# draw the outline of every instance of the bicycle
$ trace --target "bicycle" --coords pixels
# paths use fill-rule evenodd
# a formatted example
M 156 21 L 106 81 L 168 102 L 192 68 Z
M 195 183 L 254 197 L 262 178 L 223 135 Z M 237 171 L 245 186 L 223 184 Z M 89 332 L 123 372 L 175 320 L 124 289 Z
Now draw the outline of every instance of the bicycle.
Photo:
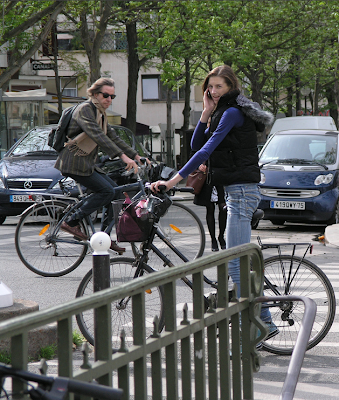
M 313 245 L 309 243 L 295 243 L 263 244 L 258 236 L 258 242 L 262 250 L 273 249 L 277 249 L 277 255 L 272 256 L 264 259 L 264 266 L 265 270 L 264 281 L 264 293 L 266 296 L 289 295 L 297 295 L 311 298 L 317 303 L 317 311 L 307 349 L 310 349 L 317 345 L 326 336 L 332 325 L 335 317 L 336 307 L 336 301 L 333 288 L 326 274 L 316 265 L 305 258 L 306 254 L 312 251 Z M 280 333 L 272 338 L 263 342 L 263 349 L 269 352 L 280 355 L 288 355 L 292 354 L 296 338 L 301 326 L 301 322 L 304 311 L 304 306 L 302 302 L 278 302 L 270 305 L 264 305 L 261 307 L 269 307 L 271 312 L 273 322 L 278 326 Z M 301 258 L 295 255 L 297 246 L 307 246 Z M 291 254 L 287 255 L 282 254 L 281 249 L 286 246 L 292 246 L 292 250 Z
M 36 274 L 46 277 L 58 277 L 68 274 L 79 266 L 87 254 L 91 252 L 89 241 L 80 241 L 68 233 L 60 229 L 61 224 L 82 205 L 91 194 L 81 192 L 79 197 L 73 197 L 67 196 L 68 190 L 64 179 L 59 182 L 64 194 L 63 196 L 54 196 L 41 202 L 37 202 L 27 209 L 21 216 L 15 232 L 15 246 L 19 257 L 26 267 Z M 185 251 L 189 259 L 193 259 L 202 255 L 205 247 L 205 233 L 204 228 L 198 216 L 186 206 L 178 202 L 173 202 L 168 216 L 158 223 L 158 229 L 173 243 L 184 252 Z M 145 185 L 139 170 L 136 182 L 116 187 L 117 192 L 122 195 L 123 191 L 131 194 L 133 200 L 145 195 Z M 87 217 L 80 222 L 81 230 L 89 237 L 96 232 L 94 224 L 90 217 Z M 113 217 L 104 231 L 110 235 L 115 222 Z M 189 219 L 189 223 L 183 227 L 181 221 Z M 133 253 L 138 254 L 136 246 L 132 244 Z M 180 191 L 188 191 L 185 187 Z M 102 221 L 100 230 L 103 230 Z M 191 237 L 195 238 L 193 243 Z
M 308 349 L 312 348 L 324 338 L 332 325 L 335 313 L 335 299 L 333 289 L 325 274 L 314 264 L 305 258 L 306 253 L 311 249 L 309 244 L 302 258 L 294 255 L 295 247 L 299 244 L 294 244 L 292 255 L 283 255 L 279 252 L 282 245 L 275 245 L 263 244 L 259 241 L 262 250 L 275 247 L 279 249 L 278 256 L 270 257 L 264 260 L 265 274 L 264 295 L 285 295 L 294 294 L 312 298 L 318 303 L 318 311 L 311 337 L 308 344 Z M 151 250 L 165 266 L 173 266 L 170 257 L 164 254 L 154 243 L 156 228 L 156 222 L 160 217 L 155 208 L 149 212 L 153 217 L 153 225 L 146 239 L 140 247 L 140 252 L 136 258 L 118 257 L 110 260 L 110 286 L 120 285 L 143 275 L 156 272 L 147 262 Z M 263 349 L 276 354 L 291 354 L 293 349 L 303 313 L 300 303 L 280 302 L 264 305 L 270 308 L 273 320 L 281 332 L 275 337 L 263 342 Z M 121 330 L 125 329 L 125 343 L 132 345 L 132 315 L 130 297 L 126 297 L 112 304 L 112 344 L 113 350 L 119 347 Z M 146 330 L 146 337 L 152 335 L 154 328 L 153 321 L 155 316 L 158 315 L 158 329 L 160 333 L 164 326 L 163 309 L 163 289 L 161 286 L 147 292 L 145 299 L 145 309 L 147 325 Z M 79 328 L 88 342 L 94 345 L 94 325 L 93 310 L 88 310 L 76 316 Z M 75 297 L 86 296 L 93 293 L 92 270 L 90 270 L 81 281 Z M 218 282 L 211 277 L 203 276 L 206 285 L 205 304 L 207 310 L 210 292 L 217 294 Z M 170 242 L 160 234 L 159 238 L 166 244 L 168 250 L 175 254 L 185 263 L 189 260 Z M 191 280 L 187 277 L 182 279 L 188 287 L 192 288 Z
M 120 400 L 123 396 L 123 392 L 121 389 L 117 389 L 102 385 L 95 382 L 90 383 L 63 377 L 56 377 L 41 375 L 18 369 L 13 368 L 2 364 L 0 364 L 0 398 L 19 398 L 19 396 L 29 395 L 31 399 L 36 400 L 42 399 L 49 400 L 62 400 L 68 398 L 68 394 L 71 393 L 88 396 L 98 399 L 107 400 Z M 5 387 L 5 379 L 6 377 L 14 378 L 22 382 L 24 388 L 18 392 L 8 393 L 8 391 Z

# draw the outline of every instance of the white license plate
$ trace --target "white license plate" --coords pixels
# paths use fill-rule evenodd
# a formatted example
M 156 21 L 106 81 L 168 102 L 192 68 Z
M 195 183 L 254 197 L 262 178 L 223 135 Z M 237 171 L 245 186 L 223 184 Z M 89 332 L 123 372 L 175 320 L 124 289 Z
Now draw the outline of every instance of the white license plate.
M 301 210 L 305 210 L 305 202 L 284 201 L 283 201 L 271 201 L 270 204 L 270 208 L 281 209 L 286 209 Z
M 31 195 L 10 195 L 10 202 L 34 202 L 35 200 L 35 195 L 34 197 Z

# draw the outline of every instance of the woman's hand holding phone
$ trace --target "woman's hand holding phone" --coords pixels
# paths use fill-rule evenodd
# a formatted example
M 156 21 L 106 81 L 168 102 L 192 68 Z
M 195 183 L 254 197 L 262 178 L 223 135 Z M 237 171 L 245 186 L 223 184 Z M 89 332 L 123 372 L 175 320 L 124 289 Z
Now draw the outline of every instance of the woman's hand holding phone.
M 215 106 L 215 105 L 211 96 L 208 89 L 204 92 L 203 100 L 204 108 L 201 119 L 200 118 L 201 122 L 207 122 Z

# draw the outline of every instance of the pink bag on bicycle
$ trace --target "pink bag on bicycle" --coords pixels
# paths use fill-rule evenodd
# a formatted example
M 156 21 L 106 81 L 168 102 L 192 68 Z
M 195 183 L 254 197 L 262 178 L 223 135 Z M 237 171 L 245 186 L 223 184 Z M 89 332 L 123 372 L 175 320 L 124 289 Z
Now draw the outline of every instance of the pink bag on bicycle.
M 152 216 L 148 213 L 147 209 L 143 200 L 132 203 L 131 204 L 130 199 L 126 199 L 123 203 L 118 201 L 113 204 L 120 204 L 121 209 L 118 216 L 118 220 L 116 225 L 116 229 L 117 237 L 118 242 L 139 242 L 147 240 L 151 229 L 153 224 L 153 220 Z

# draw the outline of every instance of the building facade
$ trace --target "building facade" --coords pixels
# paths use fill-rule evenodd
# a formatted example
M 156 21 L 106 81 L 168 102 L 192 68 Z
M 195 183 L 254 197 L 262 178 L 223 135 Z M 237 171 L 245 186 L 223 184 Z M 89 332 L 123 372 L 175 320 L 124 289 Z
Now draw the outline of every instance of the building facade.
M 166 91 L 161 82 L 159 71 L 155 67 L 150 68 L 142 68 L 139 73 L 137 96 L 137 133 L 144 144 L 152 151 L 154 158 L 168 163 L 166 156 L 169 152 L 168 146 L 171 146 L 170 152 L 173 158 L 173 165 L 179 167 L 187 158 L 187 151 L 182 155 L 183 148 L 187 147 L 187 138 L 175 132 L 179 130 L 183 124 L 184 93 L 179 89 L 172 94 L 171 132 L 172 140 L 170 141 L 166 137 L 167 123 Z M 16 115 L 8 115 L 14 112 L 9 109 L 5 110 L 6 105 L 2 104 L 2 117 L 7 123 L 8 129 L 15 118 L 16 130 L 19 136 L 29 130 L 35 122 L 43 120 L 45 124 L 57 122 L 58 118 L 56 79 L 51 58 L 38 51 L 32 60 L 24 65 L 19 72 L 9 83 L 9 92 L 46 89 L 47 94 L 51 96 L 51 100 L 44 103 L 44 116 L 35 117 L 40 108 L 33 103 L 27 108 L 34 109 L 32 116 L 18 104 Z M 128 76 L 126 44 L 123 33 L 111 31 L 106 34 L 100 55 L 101 69 L 101 76 L 106 76 L 114 79 L 116 83 L 116 97 L 108 111 L 115 124 L 123 124 L 127 113 L 126 106 L 127 102 Z M 86 68 L 88 61 L 86 51 L 76 49 L 74 35 L 70 32 L 57 33 L 59 51 L 58 64 L 58 72 L 63 98 L 63 108 L 68 107 L 70 103 L 83 101 L 87 97 L 86 92 L 89 82 L 82 81 L 77 77 L 78 71 L 72 69 L 67 61 L 69 56 L 78 61 L 78 65 Z M 192 86 L 190 103 L 191 111 L 190 129 L 193 129 L 199 119 L 202 108 L 202 96 L 201 89 Z M 8 147 L 13 143 L 13 137 L 1 141 Z M 1 67 L 6 67 L 6 59 L 0 58 Z M 62 54 L 67 55 L 63 60 Z M 27 119 L 33 122 L 27 123 Z M 3 130 L 2 136 L 6 135 Z

